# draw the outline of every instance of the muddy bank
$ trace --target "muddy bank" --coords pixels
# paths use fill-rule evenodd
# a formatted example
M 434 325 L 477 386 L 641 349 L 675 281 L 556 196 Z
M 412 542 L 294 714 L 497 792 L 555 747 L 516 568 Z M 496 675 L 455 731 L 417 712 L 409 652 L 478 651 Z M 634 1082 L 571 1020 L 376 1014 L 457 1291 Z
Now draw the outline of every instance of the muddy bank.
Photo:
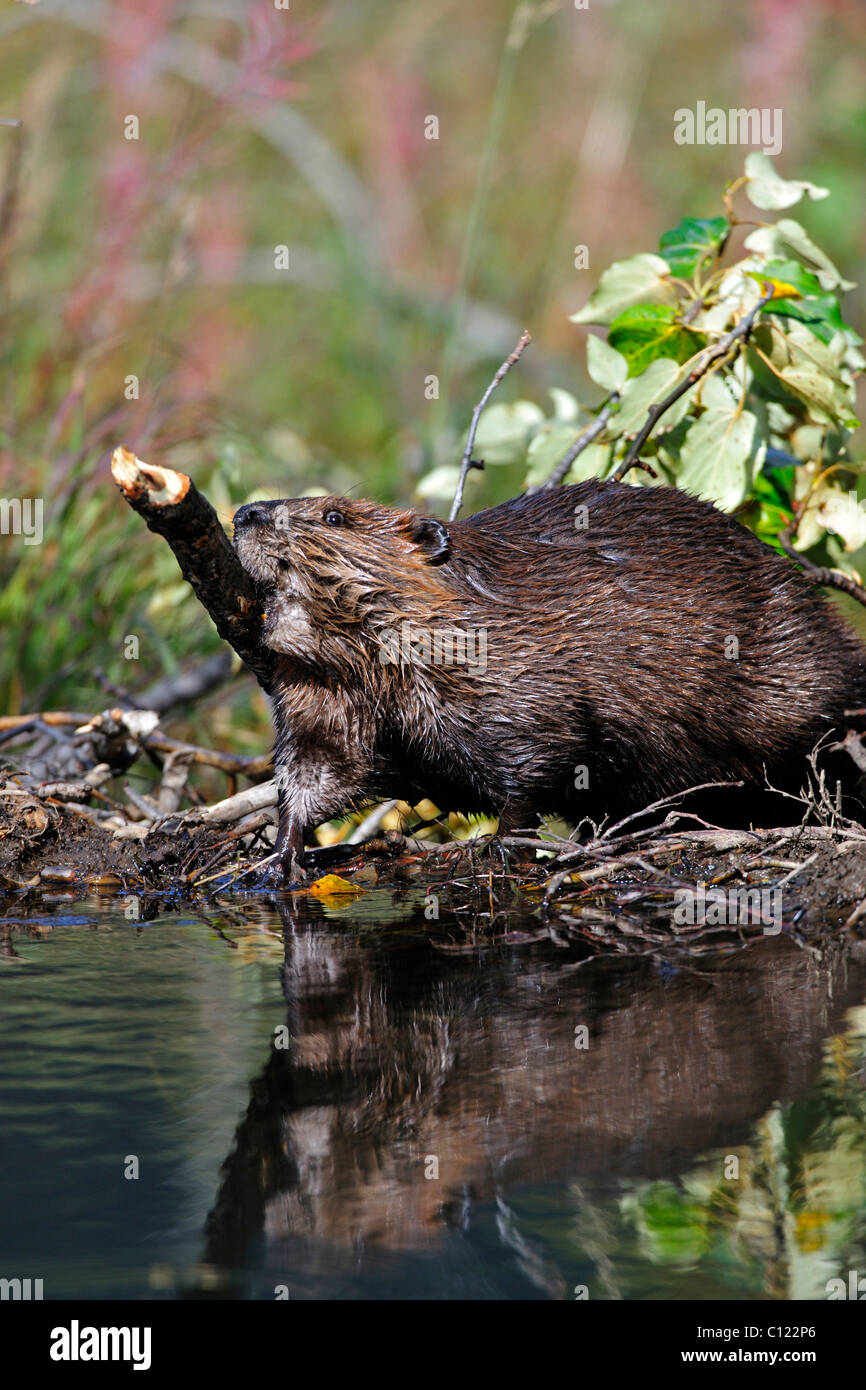
M 391 833 L 360 846 L 338 846 L 313 852 L 309 883 L 297 891 L 337 899 L 379 888 L 420 890 L 423 913 L 430 921 L 448 918 L 459 938 L 521 930 L 555 931 L 584 942 L 589 953 L 642 954 L 674 950 L 695 954 L 735 946 L 754 937 L 786 933 L 806 942 L 866 934 L 866 836 L 849 828 L 794 827 L 762 832 L 691 830 L 629 836 L 630 843 L 594 841 L 586 845 L 534 837 L 440 844 Z M 199 899 L 229 893 L 290 895 L 278 890 L 267 864 L 269 839 L 180 818 L 168 827 L 142 831 L 139 839 L 118 838 L 71 807 L 7 797 L 0 800 L 0 911 L 3 915 L 67 895 L 71 900 L 90 893 Z

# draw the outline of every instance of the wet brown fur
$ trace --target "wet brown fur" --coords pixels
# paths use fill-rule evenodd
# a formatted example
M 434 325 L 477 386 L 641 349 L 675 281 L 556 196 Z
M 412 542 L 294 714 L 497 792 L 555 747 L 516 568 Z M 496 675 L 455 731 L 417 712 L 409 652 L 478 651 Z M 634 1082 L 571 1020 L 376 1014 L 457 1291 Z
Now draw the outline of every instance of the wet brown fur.
M 838 726 L 846 706 L 866 704 L 866 650 L 834 609 L 792 565 L 714 507 L 674 490 L 589 482 L 513 500 L 445 527 L 418 514 L 345 498 L 294 499 L 245 507 L 236 518 L 236 546 L 243 565 L 261 586 L 266 606 L 265 642 L 280 654 L 274 695 L 283 856 L 297 856 L 314 826 L 374 798 L 432 799 L 441 809 L 499 814 L 506 827 L 532 825 L 540 813 L 559 813 L 574 821 L 621 815 L 690 785 L 743 778 L 755 794 L 766 780 L 796 792 L 804 781 L 806 756 L 820 738 Z M 382 664 L 382 645 L 404 620 L 427 632 L 486 631 L 487 669 L 463 664 Z M 346 521 L 330 527 L 324 517 L 337 510 Z

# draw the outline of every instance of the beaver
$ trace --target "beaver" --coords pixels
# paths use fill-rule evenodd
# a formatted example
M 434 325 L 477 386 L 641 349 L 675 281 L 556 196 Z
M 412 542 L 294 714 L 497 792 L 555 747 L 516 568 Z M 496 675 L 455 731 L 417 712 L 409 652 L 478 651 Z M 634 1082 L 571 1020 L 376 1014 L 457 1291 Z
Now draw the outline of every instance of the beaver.
M 498 815 L 500 833 L 535 824 L 539 815 L 558 814 L 577 824 L 618 818 L 701 783 L 740 782 L 754 798 L 767 784 L 796 794 L 805 781 L 806 755 L 841 723 L 846 706 L 866 704 L 866 650 L 832 604 L 788 561 L 715 506 L 674 489 L 590 481 L 518 497 L 450 524 L 417 512 L 336 496 L 252 502 L 234 514 L 235 552 L 263 595 L 265 642 L 277 655 L 273 694 L 279 815 L 278 857 L 287 878 L 302 872 L 305 839 L 317 825 L 371 800 L 430 798 L 441 810 Z

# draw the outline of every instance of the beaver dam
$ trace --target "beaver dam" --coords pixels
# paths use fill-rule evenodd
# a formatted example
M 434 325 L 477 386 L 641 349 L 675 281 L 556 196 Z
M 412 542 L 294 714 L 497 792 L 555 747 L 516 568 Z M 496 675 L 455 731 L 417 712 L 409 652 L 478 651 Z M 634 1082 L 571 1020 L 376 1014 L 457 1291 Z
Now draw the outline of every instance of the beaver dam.
M 84 892 L 115 903 L 131 918 L 151 916 L 170 902 L 204 904 L 264 893 L 296 906 L 323 901 L 336 904 L 387 888 L 398 898 L 411 889 L 420 923 L 448 923 L 455 945 L 507 935 L 515 922 L 541 939 L 564 937 L 590 955 L 609 952 L 680 960 L 739 948 L 754 937 L 785 934 L 806 945 L 835 936 L 856 938 L 866 927 L 866 829 L 838 814 L 818 774 L 802 800 L 804 823 L 768 829 L 735 830 L 712 826 L 678 807 L 674 796 L 580 838 L 552 830 L 467 840 L 441 839 L 448 818 L 376 833 L 387 804 L 354 831 L 364 843 L 345 842 L 308 851 L 309 880 L 290 889 L 274 885 L 272 874 L 277 792 L 270 779 L 209 805 L 186 811 L 176 809 L 194 764 L 211 761 L 234 783 L 239 774 L 264 778 L 268 760 L 243 759 L 179 743 L 161 732 L 155 715 L 117 708 L 79 724 L 82 715 L 54 712 L 39 719 L 7 718 L 5 736 L 10 764 L 0 795 L 0 893 L 17 920 L 51 902 L 75 901 Z M 125 771 L 149 753 L 162 766 L 162 781 L 150 799 L 126 786 L 126 804 L 97 792 L 123 766 Z M 36 780 L 46 761 L 66 779 Z

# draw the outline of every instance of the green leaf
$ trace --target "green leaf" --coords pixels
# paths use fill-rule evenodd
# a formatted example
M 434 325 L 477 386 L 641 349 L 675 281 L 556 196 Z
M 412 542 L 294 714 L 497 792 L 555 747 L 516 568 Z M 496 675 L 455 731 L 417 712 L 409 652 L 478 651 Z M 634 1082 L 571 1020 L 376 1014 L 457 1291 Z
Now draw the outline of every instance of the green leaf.
M 792 434 L 791 441 L 793 452 L 803 461 L 815 461 L 820 467 L 820 461 L 829 462 L 836 461 L 825 458 L 825 445 L 829 432 L 821 425 L 810 423 L 802 423 Z M 808 473 L 804 472 L 799 475 L 795 495 L 798 501 L 805 497 L 811 486 L 812 478 Z
M 661 475 L 667 485 L 675 486 L 680 467 L 680 456 L 682 445 L 693 422 L 693 418 L 687 415 L 673 427 L 668 426 L 668 415 L 666 414 L 659 423 L 659 430 L 654 437 L 655 447 L 653 466 Z M 645 473 L 635 474 L 630 480 L 631 484 L 643 482 L 647 485 L 652 481 Z
M 824 485 L 818 489 L 819 499 L 817 518 L 821 525 L 841 538 L 846 552 L 851 553 L 856 551 L 866 544 L 866 508 L 853 492 L 844 492 L 840 489 Z
M 519 400 L 512 403 L 496 403 L 488 407 L 481 417 L 478 427 L 473 455 L 490 466 L 523 461 L 531 434 L 544 419 L 543 413 L 535 403 L 525 400 Z
M 572 446 L 582 430 L 555 424 L 542 427 L 533 439 L 528 452 L 529 465 L 525 481 L 526 487 L 536 487 L 546 481 L 556 465 Z M 593 476 L 603 476 L 608 469 L 610 458 L 610 445 L 593 443 L 587 446 L 576 459 L 567 477 L 568 482 L 582 481 Z
M 746 157 L 745 166 L 747 181 L 745 189 L 747 196 L 754 206 L 764 209 L 777 209 L 792 206 L 806 194 L 814 201 L 828 196 L 829 190 L 815 185 L 807 181 L 785 180 L 777 174 L 770 157 L 759 151 L 753 151 Z
M 740 393 L 735 382 L 729 374 L 718 368 L 699 380 L 695 392 L 695 399 L 705 410 L 715 410 L 730 413 L 738 406 L 740 398 Z
M 734 406 L 727 410 L 707 410 L 690 428 L 681 448 L 681 466 L 677 481 L 684 490 L 713 502 L 723 510 L 730 511 L 741 504 L 750 491 L 754 474 L 760 467 L 767 447 L 761 436 L 757 418 L 749 411 L 738 412 Z
M 792 496 L 795 467 L 768 469 L 766 465 L 754 477 L 751 502 L 745 514 L 740 513 L 741 520 L 763 541 L 782 553 L 782 547 L 778 539 L 780 533 L 791 521 L 793 515 Z
M 745 271 L 755 281 L 770 283 L 774 289 L 774 299 L 783 297 L 820 295 L 822 291 L 819 281 L 799 261 L 790 260 L 769 260 L 759 269 Z
M 821 287 L 825 291 L 839 290 L 843 292 L 856 288 L 855 284 L 844 279 L 832 261 L 810 238 L 803 227 L 793 219 L 781 219 L 773 225 L 756 229 L 745 240 L 744 245 L 749 250 L 772 257 L 783 258 L 792 250 L 812 264 Z
M 638 377 L 630 379 L 624 387 L 619 411 L 608 426 L 608 433 L 619 435 L 638 431 L 645 420 L 650 407 L 665 397 L 681 379 L 681 368 L 676 362 L 665 358 L 658 358 Z M 662 417 L 666 426 L 673 426 L 688 412 L 693 386 L 681 396 Z
M 684 218 L 676 228 L 664 233 L 660 240 L 661 254 L 668 263 L 674 276 L 690 278 L 698 268 L 719 254 L 728 235 L 729 225 L 726 218 L 720 216 L 711 219 Z
M 789 431 L 793 429 L 797 422 L 796 417 L 786 410 L 780 403 L 773 401 L 765 402 L 768 415 L 769 427 L 773 433 L 783 437 L 788 435 Z
M 569 483 L 574 483 L 586 480 L 592 477 L 605 477 L 612 467 L 612 449 L 610 444 L 594 442 L 586 447 L 573 463 L 565 481 Z
M 771 500 L 761 500 L 758 509 L 756 518 L 751 523 L 751 528 L 758 537 L 781 553 L 785 553 L 778 539 L 779 535 L 788 525 L 791 519 L 790 508 L 786 509 Z
M 769 468 L 765 461 L 764 468 L 756 475 L 753 486 L 753 491 L 756 497 L 788 514 L 789 519 L 793 511 L 792 500 L 792 491 L 795 480 L 795 466 Z
M 800 262 L 792 260 L 770 260 L 762 270 L 750 270 L 746 272 L 754 280 L 774 285 L 774 297 L 764 310 L 765 314 L 776 314 L 805 323 L 822 342 L 829 343 L 835 334 L 846 331 L 848 327 L 842 319 L 836 295 L 823 291 L 817 277 L 803 267 Z
M 415 487 L 415 491 L 418 496 L 426 499 L 433 498 L 449 498 L 453 496 L 459 480 L 459 464 L 443 464 L 434 468 L 420 479 Z
M 570 392 L 558 387 L 552 387 L 547 391 L 553 401 L 554 411 L 554 416 L 557 421 L 567 422 L 576 421 L 579 415 L 580 407 L 576 399 Z
M 581 432 L 578 427 L 561 423 L 546 422 L 539 429 L 533 438 L 528 450 L 528 466 L 525 481 L 526 487 L 537 487 L 546 481 L 558 461 L 562 458 Z
M 816 365 L 804 358 L 782 368 L 780 374 L 786 387 L 803 400 L 812 419 L 822 423 L 834 424 L 840 422 L 848 428 L 856 428 L 859 423 L 854 416 L 850 387 L 827 374 Z
M 811 419 L 819 423 L 854 428 L 854 398 L 853 379 L 840 363 L 836 352 L 814 335 L 813 327 L 793 322 L 787 332 L 771 331 L 768 325 L 759 327 L 753 338 L 755 348 L 761 348 L 773 366 L 772 372 L 756 354 L 752 359 L 756 385 L 764 398 L 779 400 L 790 410 L 789 400 L 803 404 Z M 810 301 L 792 301 L 798 306 Z M 797 444 L 796 452 L 802 455 L 802 448 Z
M 641 374 L 653 360 L 667 357 L 679 363 L 685 362 L 701 348 L 706 340 L 678 322 L 677 309 L 662 305 L 647 305 L 630 308 L 619 314 L 609 328 L 608 343 L 628 361 L 629 376 L 633 377 Z
M 621 392 L 629 373 L 627 359 L 605 340 L 594 335 L 589 335 L 587 339 L 587 368 L 589 375 L 594 382 L 608 392 Z
M 807 325 L 812 333 L 824 343 L 829 344 L 837 333 L 844 330 L 847 326 L 842 319 L 839 305 L 835 296 L 828 293 L 794 300 L 783 298 L 775 299 L 767 305 L 764 312 L 787 317 Z
M 838 336 L 828 344 L 817 340 L 811 330 L 798 323 L 793 323 L 787 331 L 785 342 L 788 360 L 796 364 L 805 360 L 816 365 L 840 384 L 850 387 L 852 383 L 843 366 L 843 354 L 837 350 L 845 338 Z
M 615 263 L 604 271 L 597 287 L 584 307 L 569 318 L 576 323 L 609 324 L 620 312 L 629 307 L 654 301 L 676 302 L 675 292 L 669 281 L 669 267 L 665 259 L 650 253 L 643 253 Z

